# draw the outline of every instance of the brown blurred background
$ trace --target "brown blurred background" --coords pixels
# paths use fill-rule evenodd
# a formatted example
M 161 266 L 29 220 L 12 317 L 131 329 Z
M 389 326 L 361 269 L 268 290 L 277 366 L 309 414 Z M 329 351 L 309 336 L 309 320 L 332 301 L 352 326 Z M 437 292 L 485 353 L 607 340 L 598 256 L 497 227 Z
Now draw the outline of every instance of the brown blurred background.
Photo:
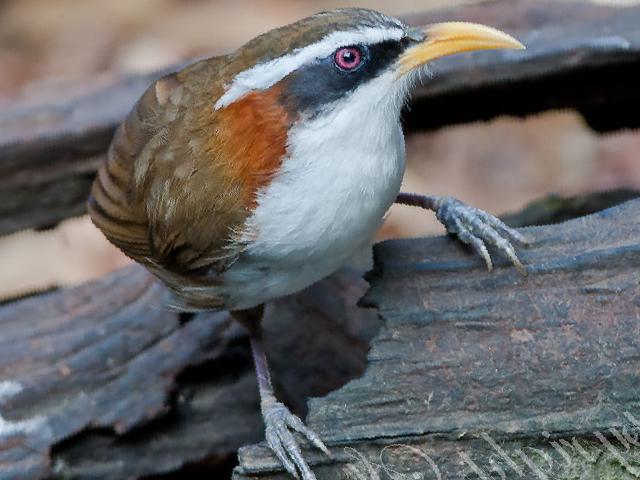
M 0 0 L 0 105 L 20 100 L 33 101 L 39 91 L 65 88 L 101 77 L 109 78 L 126 73 L 151 71 L 188 58 L 228 52 L 261 32 L 318 11 L 341 6 L 364 6 L 397 15 L 463 3 L 479 3 L 447 0 L 354 0 L 348 1 L 308 0 Z M 567 111 L 550 113 L 524 120 L 501 118 L 491 122 L 461 126 L 427 134 L 415 135 L 407 139 L 408 166 L 404 190 L 451 195 L 497 214 L 518 210 L 529 202 L 551 193 L 570 195 L 619 187 L 640 188 L 640 133 L 622 132 L 602 137 L 591 132 L 577 114 Z M 68 221 L 53 230 L 45 232 L 23 232 L 0 239 L 0 300 L 32 291 L 74 284 L 103 274 L 128 262 L 93 227 L 86 217 Z M 433 215 L 405 207 L 394 207 L 379 238 L 432 234 L 442 232 Z M 607 3 L 631 4 L 639 0 L 621 0 Z

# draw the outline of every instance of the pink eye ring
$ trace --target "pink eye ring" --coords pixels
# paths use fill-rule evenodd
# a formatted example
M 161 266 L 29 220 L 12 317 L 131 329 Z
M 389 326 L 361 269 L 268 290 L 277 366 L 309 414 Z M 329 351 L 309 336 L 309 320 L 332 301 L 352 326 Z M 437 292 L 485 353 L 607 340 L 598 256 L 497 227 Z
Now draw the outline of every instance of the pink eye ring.
M 353 46 L 342 47 L 337 50 L 334 55 L 334 62 L 337 67 L 345 71 L 353 71 L 361 65 L 363 58 L 363 52 L 359 47 Z

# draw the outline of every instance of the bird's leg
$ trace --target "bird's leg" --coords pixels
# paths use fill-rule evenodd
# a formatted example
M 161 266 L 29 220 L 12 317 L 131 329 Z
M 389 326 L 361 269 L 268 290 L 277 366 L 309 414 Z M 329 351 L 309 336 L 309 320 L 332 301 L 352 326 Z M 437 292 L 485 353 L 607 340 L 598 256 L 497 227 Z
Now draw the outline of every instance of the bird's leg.
M 526 275 L 527 271 L 516 255 L 512 242 L 527 244 L 528 240 L 516 230 L 511 228 L 497 218 L 481 210 L 465 204 L 453 197 L 439 196 L 427 196 L 409 193 L 399 193 L 396 199 L 396 203 L 418 207 L 434 211 L 439 221 L 444 225 L 448 232 L 455 235 L 463 242 L 470 245 L 484 260 L 490 272 L 493 267 L 492 261 L 485 244 L 487 242 L 493 245 L 510 259 L 521 274 Z
M 306 427 L 300 418 L 292 414 L 286 406 L 277 400 L 274 393 L 269 369 L 263 344 L 261 322 L 265 306 L 261 305 L 250 310 L 234 311 L 230 313 L 249 330 L 252 353 L 259 387 L 261 410 L 265 425 L 265 436 L 266 442 L 288 472 L 295 478 L 305 480 L 316 480 L 315 476 L 304 459 L 297 440 L 291 431 L 295 431 L 303 435 L 312 444 L 329 456 L 329 451 L 317 434 Z

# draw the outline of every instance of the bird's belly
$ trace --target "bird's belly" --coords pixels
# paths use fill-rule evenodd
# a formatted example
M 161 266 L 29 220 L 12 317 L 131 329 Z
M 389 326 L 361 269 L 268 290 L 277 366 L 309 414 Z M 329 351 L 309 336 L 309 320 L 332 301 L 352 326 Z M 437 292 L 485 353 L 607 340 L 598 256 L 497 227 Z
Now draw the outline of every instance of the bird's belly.
M 383 221 L 384 209 L 374 215 L 365 213 L 360 217 L 347 221 L 348 214 L 328 224 L 323 225 L 312 220 L 298 230 L 297 241 L 292 239 L 286 244 L 275 241 L 272 245 L 273 249 L 267 254 L 257 254 L 251 251 L 245 253 L 224 277 L 235 280 L 227 285 L 235 284 L 231 297 L 242 297 L 242 302 L 246 301 L 257 304 L 301 290 L 332 273 L 343 265 L 361 248 L 368 244 Z M 313 228 L 308 228 L 308 224 L 314 224 Z M 324 227 L 322 233 L 318 227 Z
M 343 265 L 360 249 L 370 243 L 399 190 L 404 170 L 404 148 L 400 148 L 381 153 L 386 157 L 367 158 L 359 161 L 353 159 L 345 160 L 345 167 L 332 172 L 313 171 L 309 178 L 294 182 L 284 177 L 280 183 L 275 180 L 263 196 L 252 220 L 252 230 L 257 233 L 247 250 L 225 275 L 225 283 L 228 287 L 228 296 L 236 308 L 247 308 L 301 290 L 332 273 Z

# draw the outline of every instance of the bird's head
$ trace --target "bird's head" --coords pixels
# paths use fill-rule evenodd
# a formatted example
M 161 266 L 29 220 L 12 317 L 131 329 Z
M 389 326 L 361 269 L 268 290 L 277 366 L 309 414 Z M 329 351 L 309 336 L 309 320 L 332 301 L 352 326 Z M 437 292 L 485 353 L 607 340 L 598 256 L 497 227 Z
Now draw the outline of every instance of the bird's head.
M 397 19 L 367 9 L 340 9 L 321 13 L 266 33 L 249 42 L 232 55 L 226 70 L 224 92 L 214 105 L 216 110 L 226 107 L 250 93 L 276 90 L 279 101 L 295 119 L 309 119 L 341 110 L 357 116 L 368 110 L 390 108 L 399 114 L 409 89 L 429 62 L 439 57 L 467 51 L 486 49 L 520 49 L 524 46 L 511 36 L 487 26 L 461 22 L 440 23 L 418 28 L 410 27 Z M 359 122 L 363 118 L 353 118 Z

